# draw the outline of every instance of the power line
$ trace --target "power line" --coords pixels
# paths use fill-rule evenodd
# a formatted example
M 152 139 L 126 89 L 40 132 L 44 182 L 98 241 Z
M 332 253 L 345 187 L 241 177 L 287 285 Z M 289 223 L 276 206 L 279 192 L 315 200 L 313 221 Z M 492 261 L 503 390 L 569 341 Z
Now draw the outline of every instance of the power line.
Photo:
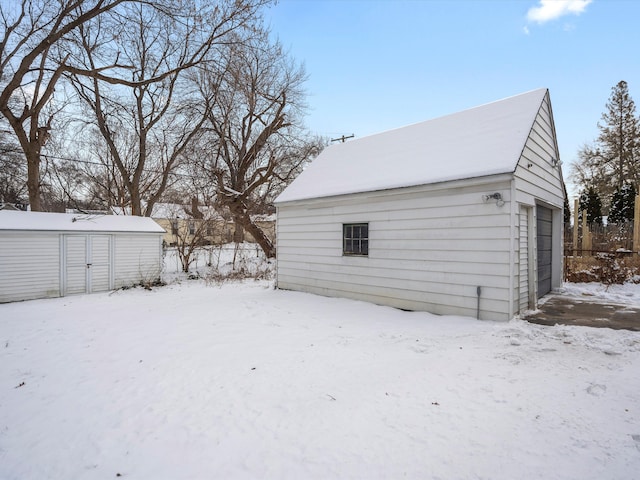
M 346 143 L 344 142 L 348 139 L 354 138 L 355 136 L 355 134 L 351 134 L 350 136 L 345 136 L 344 133 L 341 137 L 329 140 L 332 142 L 341 141 L 341 143 Z
M 47 159 L 52 159 L 85 164 L 90 165 L 94 165 L 103 167 L 107 168 L 111 166 L 101 162 L 87 160 L 77 159 L 48 154 L 43 154 L 41 155 Z M 170 172 L 170 175 L 178 176 L 191 179 L 202 178 L 196 175 L 176 172 Z M 162 175 L 164 172 L 160 170 L 152 170 L 154 169 L 143 168 L 143 172 L 157 174 Z

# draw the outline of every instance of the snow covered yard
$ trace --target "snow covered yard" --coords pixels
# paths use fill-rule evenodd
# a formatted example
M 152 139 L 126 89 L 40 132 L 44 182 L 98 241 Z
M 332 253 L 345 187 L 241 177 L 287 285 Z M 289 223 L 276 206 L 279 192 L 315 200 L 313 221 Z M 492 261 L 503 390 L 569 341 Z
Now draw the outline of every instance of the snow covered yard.
M 269 282 L 227 283 L 217 288 L 202 281 L 185 281 L 149 291 L 139 288 L 118 292 L 0 305 L 0 477 L 4 479 L 102 479 L 107 478 L 154 479 L 467 478 L 623 479 L 636 477 L 640 468 L 640 333 L 581 327 L 544 327 L 517 321 L 498 323 L 409 312 L 352 301 L 274 290 Z

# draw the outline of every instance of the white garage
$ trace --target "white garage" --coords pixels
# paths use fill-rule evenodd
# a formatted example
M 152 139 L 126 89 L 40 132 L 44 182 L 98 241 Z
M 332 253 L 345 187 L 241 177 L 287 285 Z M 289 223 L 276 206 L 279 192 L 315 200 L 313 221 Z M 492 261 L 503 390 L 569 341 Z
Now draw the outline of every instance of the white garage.
M 548 89 L 538 89 L 460 112 L 328 147 L 277 197 L 277 283 L 279 288 L 363 300 L 405 309 L 429 311 L 436 314 L 474 316 L 481 319 L 508 320 L 523 312 L 537 307 L 537 299 L 562 284 L 562 264 L 564 187 L 550 98 Z
M 6 302 L 105 291 L 159 280 L 162 266 L 162 237 L 165 231 L 149 217 L 67 214 L 34 212 L 0 211 L 0 302 Z

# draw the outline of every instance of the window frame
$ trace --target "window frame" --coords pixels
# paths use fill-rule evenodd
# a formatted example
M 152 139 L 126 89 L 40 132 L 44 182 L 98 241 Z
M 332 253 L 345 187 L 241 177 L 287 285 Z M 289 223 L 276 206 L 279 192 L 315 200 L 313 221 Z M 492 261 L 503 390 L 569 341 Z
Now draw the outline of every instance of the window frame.
M 368 257 L 369 253 L 369 222 L 355 222 L 351 223 L 342 223 L 342 244 L 343 256 L 349 256 Z

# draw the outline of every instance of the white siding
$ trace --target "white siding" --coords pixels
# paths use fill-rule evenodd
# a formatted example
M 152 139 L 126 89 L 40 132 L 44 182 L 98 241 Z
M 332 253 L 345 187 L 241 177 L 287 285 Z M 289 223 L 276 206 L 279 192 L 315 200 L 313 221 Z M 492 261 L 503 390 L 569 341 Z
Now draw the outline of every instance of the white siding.
M 114 287 L 118 288 L 157 280 L 160 276 L 162 266 L 161 261 L 162 252 L 161 241 L 162 235 L 154 234 L 119 234 L 114 236 Z
M 60 258 L 60 250 L 59 235 L 54 233 L 44 234 L 40 233 L 4 232 L 0 236 L 0 302 L 6 302 L 60 296 L 60 276 L 59 272 Z
M 439 314 L 456 314 L 476 317 L 477 287 L 481 286 L 480 317 L 484 319 L 507 319 L 511 317 L 509 310 L 510 278 L 510 176 L 501 176 L 493 179 L 453 182 L 442 184 L 281 204 L 278 208 L 277 240 L 278 252 L 278 287 L 332 296 L 342 296 L 402 308 L 428 311 Z M 369 257 L 342 256 L 342 223 L 369 222 Z M 495 200 L 485 201 L 483 195 L 500 191 L 506 203 L 499 207 Z
M 552 159 L 559 160 L 557 146 L 555 139 L 555 132 L 548 93 L 541 106 L 515 171 L 516 201 L 531 206 L 535 205 L 536 201 L 541 201 L 552 207 L 563 209 L 564 191 L 561 168 L 553 165 Z
M 519 266 L 518 285 L 518 307 L 520 312 L 529 309 L 529 225 L 528 221 L 529 215 L 529 209 L 524 206 L 520 206 L 519 219 L 519 249 L 518 262 Z

